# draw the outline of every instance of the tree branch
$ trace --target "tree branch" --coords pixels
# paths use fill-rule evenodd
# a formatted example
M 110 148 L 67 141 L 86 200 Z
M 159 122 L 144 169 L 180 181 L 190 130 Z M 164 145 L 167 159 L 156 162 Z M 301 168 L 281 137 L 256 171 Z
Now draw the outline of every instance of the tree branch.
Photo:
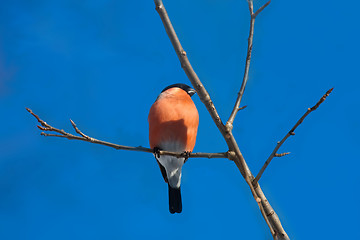
M 260 12 L 264 10 L 264 8 L 268 6 L 271 2 L 271 0 L 270 0 L 261 7 L 254 13 L 252 15 L 253 18 L 257 18 L 256 17 Z
M 154 0 L 157 11 L 162 21 L 167 34 L 180 61 L 181 66 L 192 84 L 198 95 L 201 101 L 203 102 L 216 125 L 220 129 L 224 129 L 224 125 L 221 120 L 219 115 L 207 91 L 206 91 L 197 75 L 193 69 L 187 57 L 186 53 L 182 47 L 170 20 L 164 5 L 163 4 L 162 0 Z
M 232 133 L 232 122 L 226 126 L 223 123 L 208 93 L 190 64 L 186 53 L 182 47 L 163 4 L 162 0 L 154 0 L 155 6 L 170 40 L 178 57 L 182 67 L 193 86 L 197 92 L 201 100 L 207 109 L 214 122 L 223 136 L 228 146 L 230 151 L 235 153 L 234 161 L 240 172 L 249 186 L 253 196 L 256 201 L 263 216 L 268 225 L 274 239 L 289 239 L 280 222 L 278 217 L 268 202 L 259 185 L 253 186 L 252 182 L 254 178 L 242 154 Z M 240 101 L 248 78 L 245 74 L 246 81 L 242 84 L 244 88 L 239 96 L 234 108 L 236 112 L 232 118 L 233 119 L 238 111 L 240 105 Z M 252 0 L 248 0 L 251 18 L 251 23 L 252 29 L 254 24 L 253 7 Z M 249 45 L 248 55 L 250 56 L 252 47 L 252 42 Z M 248 72 L 250 57 L 246 69 L 247 73 Z M 252 35 L 253 29 L 249 31 Z M 252 41 L 252 37 L 248 36 Z M 265 5 L 262 9 L 266 7 Z
M 305 113 L 285 136 L 282 140 L 278 142 L 275 148 L 268 158 L 259 172 L 253 182 L 254 186 L 258 182 L 262 175 L 265 170 L 270 163 L 273 158 L 276 157 L 287 155 L 288 154 L 277 154 L 277 152 L 282 145 L 290 136 L 295 135 L 294 131 L 312 111 L 316 110 L 320 105 L 329 95 L 332 92 L 333 88 L 332 88 L 327 91 L 313 107 L 309 108 L 308 109 Z
M 135 147 L 120 145 L 100 140 L 87 136 L 83 132 L 79 130 L 75 123 L 70 119 L 71 124 L 77 133 L 82 136 L 78 136 L 65 132 L 64 130 L 53 127 L 44 121 L 30 109 L 26 108 L 29 113 L 34 116 L 41 125 L 42 126 L 37 126 L 40 130 L 58 133 L 59 134 L 41 132 L 41 135 L 44 136 L 66 138 L 70 140 L 79 140 L 93 143 L 103 145 L 114 148 L 118 150 L 123 150 L 143 152 L 154 153 L 153 149 L 140 146 L 139 147 Z M 160 150 L 160 151 L 155 153 L 161 155 L 166 155 L 175 156 L 179 158 L 210 158 L 225 158 L 232 159 L 232 154 L 229 150 L 228 152 L 214 153 L 197 153 L 173 152 Z
M 270 4 L 271 0 L 269 1 L 261 7 L 254 13 L 253 10 L 253 2 L 252 0 L 248 0 L 250 14 L 251 18 L 250 23 L 250 27 L 248 40 L 248 44 L 246 60 L 244 74 L 242 84 L 238 93 L 238 96 L 231 114 L 226 124 L 227 128 L 232 129 L 233 127 L 233 123 L 237 114 L 240 109 L 239 107 L 243 96 L 248 79 L 252 52 L 253 42 L 254 29 L 255 21 L 256 16 L 267 6 Z

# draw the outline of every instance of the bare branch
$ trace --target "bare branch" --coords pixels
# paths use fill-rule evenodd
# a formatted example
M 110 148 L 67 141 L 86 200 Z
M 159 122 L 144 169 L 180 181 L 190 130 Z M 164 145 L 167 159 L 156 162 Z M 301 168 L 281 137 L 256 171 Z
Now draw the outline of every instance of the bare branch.
M 295 135 L 294 131 L 312 111 L 316 110 L 325 100 L 329 95 L 332 92 L 333 88 L 330 88 L 313 107 L 309 108 L 308 109 L 305 113 L 297 122 L 293 127 L 285 136 L 282 140 L 278 142 L 275 148 L 268 158 L 259 172 L 253 182 L 254 186 L 258 182 L 262 175 L 265 170 L 270 163 L 273 158 L 278 156 L 282 154 L 277 154 L 278 150 L 287 139 L 290 136 Z
M 242 84 L 238 93 L 238 96 L 231 114 L 226 124 L 226 128 L 232 129 L 233 127 L 233 123 L 237 114 L 240 109 L 239 107 L 243 96 L 248 79 L 250 66 L 253 43 L 254 28 L 255 20 L 256 16 L 266 7 L 270 4 L 271 0 L 269 1 L 261 7 L 254 13 L 253 10 L 253 2 L 252 0 L 248 0 L 250 15 L 251 18 L 250 23 L 250 28 L 248 40 L 248 44 L 246 60 L 244 74 Z
M 250 22 L 250 28 L 248 40 L 248 44 L 246 60 L 244 74 L 242 83 L 240 89 L 238 93 L 238 96 L 231 114 L 226 124 L 226 127 L 231 130 L 232 130 L 233 126 L 233 123 L 238 112 L 240 108 L 239 108 L 244 91 L 248 80 L 249 70 L 250 68 L 251 56 L 253 41 L 253 36 L 254 28 L 255 18 L 251 17 L 253 16 L 253 4 L 252 0 L 248 1 L 251 19 Z
M 284 230 L 278 216 L 268 201 L 258 183 L 255 187 L 256 194 L 261 198 L 261 202 L 262 208 L 266 214 L 267 221 L 266 221 L 268 225 L 270 222 L 271 227 L 270 230 L 274 239 L 279 240 L 289 240 L 289 238 L 287 234 Z
M 73 127 L 77 133 L 82 136 L 77 136 L 51 126 L 44 121 L 30 109 L 26 108 L 29 113 L 35 117 L 42 126 L 37 126 L 40 130 L 45 131 L 55 132 L 59 134 L 41 132 L 42 137 L 43 136 L 66 138 L 70 140 L 79 140 L 93 143 L 103 145 L 114 148 L 118 150 L 122 150 L 135 151 L 143 152 L 154 153 L 154 149 L 138 146 L 140 147 L 135 147 L 120 145 L 100 140 L 90 137 L 79 130 L 75 123 L 71 119 L 70 121 Z M 157 154 L 162 155 L 167 155 L 179 157 L 200 158 L 226 158 L 231 159 L 231 151 L 226 152 L 216 153 L 192 153 L 188 154 L 183 152 L 173 152 L 160 150 Z
M 288 236 L 282 227 L 279 219 L 277 215 L 273 213 L 274 211 L 268 202 L 264 206 L 264 201 L 266 200 L 265 196 L 262 192 L 258 183 L 255 187 L 251 184 L 254 178 L 241 152 L 233 135 L 228 123 L 226 127 L 221 120 L 211 99 L 208 93 L 193 69 L 187 57 L 186 53 L 182 47 L 170 20 L 166 10 L 161 0 L 154 0 L 156 7 L 156 9 L 161 19 L 168 36 L 180 61 L 182 67 L 199 96 L 219 130 L 222 134 L 228 146 L 230 151 L 235 153 L 233 159 L 240 172 L 249 186 L 252 194 L 254 198 L 259 205 L 259 208 L 266 221 L 269 225 L 270 230 L 273 236 L 284 236 L 280 239 L 288 239 Z M 243 90 L 246 84 L 251 53 L 253 27 L 255 18 L 251 17 L 251 26 L 249 40 L 248 54 L 245 78 L 245 83 L 243 83 Z M 239 96 L 234 109 L 235 113 L 230 123 L 231 126 L 237 112 L 238 112 L 243 91 Z M 253 16 L 253 6 L 252 1 L 249 2 L 250 15 Z
M 271 0 L 270 0 L 261 7 L 254 13 L 252 15 L 253 18 L 256 18 L 259 13 L 263 10 L 264 10 L 264 8 L 268 6 L 271 2 Z

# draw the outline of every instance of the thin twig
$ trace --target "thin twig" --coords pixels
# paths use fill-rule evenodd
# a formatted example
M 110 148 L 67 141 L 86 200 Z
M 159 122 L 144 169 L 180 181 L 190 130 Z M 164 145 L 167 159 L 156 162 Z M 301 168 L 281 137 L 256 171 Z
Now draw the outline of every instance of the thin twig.
M 30 109 L 26 108 L 29 113 L 34 116 L 41 125 L 37 127 L 43 131 L 54 132 L 59 134 L 41 132 L 41 136 L 55 137 L 66 138 L 70 140 L 79 140 L 93 143 L 103 145 L 114 148 L 118 150 L 123 150 L 143 152 L 154 153 L 153 149 L 140 146 L 139 147 L 135 147 L 120 145 L 100 140 L 90 137 L 85 134 L 81 131 L 79 129 L 74 122 L 70 120 L 73 127 L 77 133 L 82 136 L 77 136 L 51 126 L 44 121 Z M 160 150 L 157 154 L 162 155 L 166 155 L 175 156 L 181 158 L 185 157 L 194 158 L 226 158 L 231 159 L 231 151 L 226 152 L 214 153 L 190 153 L 190 154 L 182 152 L 173 152 Z
M 246 104 L 245 106 L 241 107 L 238 108 L 238 111 L 245 109 L 247 106 Z
M 290 154 L 290 152 L 285 152 L 280 154 L 276 153 L 275 152 L 274 157 L 282 157 Z
M 309 108 L 308 109 L 305 113 L 297 122 L 292 128 L 285 136 L 282 140 L 278 142 L 275 148 L 268 158 L 259 172 L 253 182 L 253 185 L 256 185 L 259 180 L 267 167 L 270 163 L 273 158 L 276 157 L 277 153 L 278 150 L 287 139 L 289 137 L 295 134 L 294 132 L 295 130 L 311 112 L 315 110 L 319 107 L 321 103 L 325 101 L 325 100 L 329 95 L 332 92 L 333 88 L 330 88 L 313 107 Z
M 91 142 L 95 140 L 94 139 L 88 136 L 83 133 L 78 129 L 76 124 L 70 119 L 70 121 L 72 125 L 76 132 L 82 136 L 82 137 L 87 139 L 91 141 Z
M 230 116 L 225 126 L 231 130 L 233 127 L 233 123 L 237 114 L 240 109 L 239 107 L 242 99 L 249 76 L 249 72 L 250 66 L 253 43 L 254 30 L 255 20 L 256 16 L 267 6 L 269 5 L 271 1 L 269 1 L 261 7 L 254 13 L 253 6 L 253 2 L 252 0 L 248 0 L 250 15 L 251 18 L 250 23 L 250 27 L 248 41 L 247 54 L 246 58 L 244 74 L 243 79 L 234 107 Z
M 264 8 L 268 6 L 271 2 L 271 0 L 270 0 L 261 7 L 254 13 L 252 15 L 253 18 L 256 18 L 259 13 L 264 10 Z

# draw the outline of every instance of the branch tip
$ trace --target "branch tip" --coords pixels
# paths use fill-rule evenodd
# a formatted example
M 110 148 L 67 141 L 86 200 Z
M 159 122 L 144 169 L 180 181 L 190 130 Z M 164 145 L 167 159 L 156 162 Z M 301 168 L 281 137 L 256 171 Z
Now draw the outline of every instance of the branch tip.
M 248 107 L 246 106 L 248 105 L 244 105 L 244 106 L 238 108 L 238 111 L 242 110 Z
M 322 103 L 323 103 L 333 90 L 335 88 L 332 88 L 328 90 L 320 99 L 314 106 L 308 109 L 308 111 L 313 111 L 317 109 L 320 105 Z

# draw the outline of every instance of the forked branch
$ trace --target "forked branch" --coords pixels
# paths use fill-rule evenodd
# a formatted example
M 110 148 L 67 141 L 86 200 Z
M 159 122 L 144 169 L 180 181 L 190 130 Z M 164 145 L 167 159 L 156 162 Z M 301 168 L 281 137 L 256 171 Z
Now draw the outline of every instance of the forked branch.
M 53 127 L 44 121 L 30 109 L 26 108 L 27 111 L 36 118 L 40 125 L 36 126 L 42 131 L 53 132 L 49 133 L 41 132 L 41 135 L 46 136 L 55 137 L 66 138 L 70 140 L 79 140 L 93 143 L 103 145 L 114 148 L 118 150 L 123 150 L 143 152 L 154 153 L 154 149 L 143 147 L 142 146 L 136 147 L 120 145 L 100 140 L 90 137 L 79 130 L 75 123 L 70 119 L 70 121 L 74 129 L 80 136 L 74 135 L 64 131 L 64 130 Z M 178 157 L 189 158 L 225 158 L 232 159 L 233 155 L 230 151 L 226 152 L 216 153 L 195 153 L 173 152 L 160 150 L 156 152 L 156 154 L 163 155 L 169 155 Z
M 285 136 L 282 140 L 278 142 L 275 148 L 266 161 L 254 180 L 253 181 L 253 185 L 257 185 L 256 184 L 259 180 L 267 167 L 270 163 L 273 158 L 276 157 L 280 157 L 285 155 L 276 153 L 283 144 L 290 136 L 295 135 L 294 131 L 312 111 L 316 110 L 325 100 L 329 95 L 332 92 L 333 88 L 332 88 L 327 91 L 313 107 L 307 109 L 305 113 Z

